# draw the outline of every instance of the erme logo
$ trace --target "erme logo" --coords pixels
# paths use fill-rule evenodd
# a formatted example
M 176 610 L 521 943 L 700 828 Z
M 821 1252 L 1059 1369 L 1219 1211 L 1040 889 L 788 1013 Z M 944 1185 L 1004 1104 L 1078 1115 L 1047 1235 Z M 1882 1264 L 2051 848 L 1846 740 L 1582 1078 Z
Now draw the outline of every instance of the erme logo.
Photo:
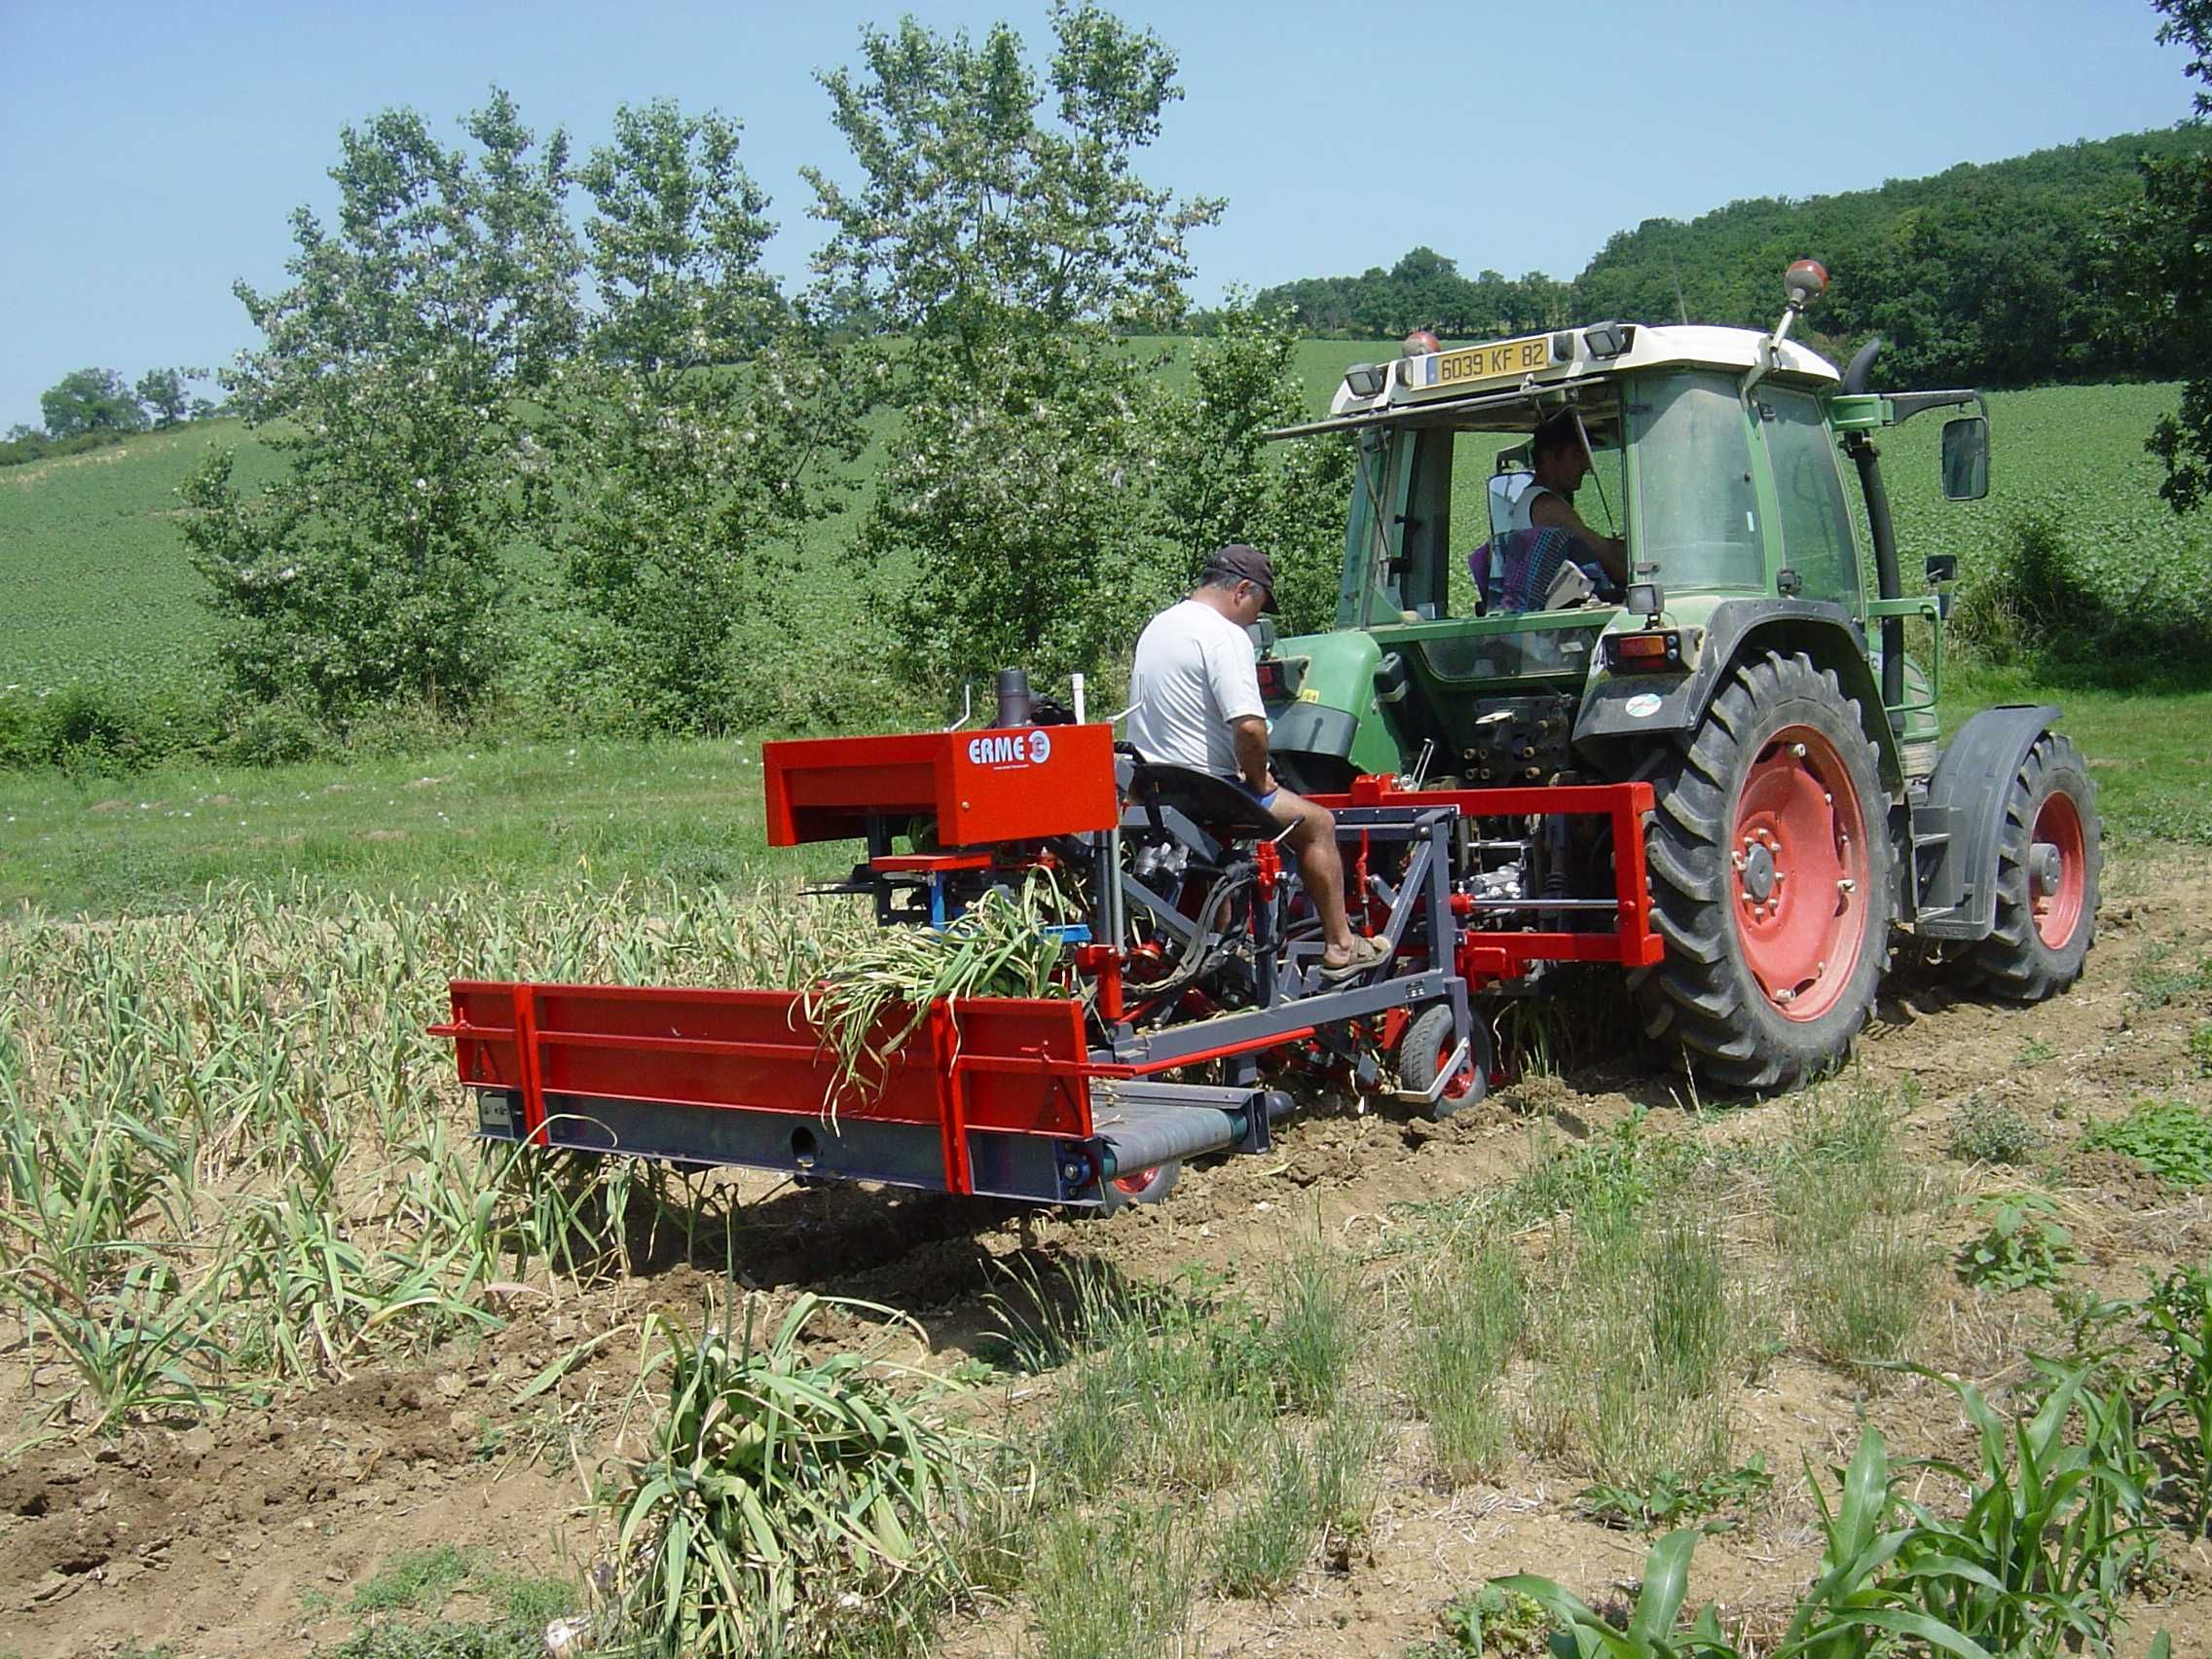
M 1051 753 L 1051 739 L 1046 731 L 1040 729 L 1028 733 L 985 734 L 971 738 L 967 751 L 970 761 L 977 765 L 1043 764 Z

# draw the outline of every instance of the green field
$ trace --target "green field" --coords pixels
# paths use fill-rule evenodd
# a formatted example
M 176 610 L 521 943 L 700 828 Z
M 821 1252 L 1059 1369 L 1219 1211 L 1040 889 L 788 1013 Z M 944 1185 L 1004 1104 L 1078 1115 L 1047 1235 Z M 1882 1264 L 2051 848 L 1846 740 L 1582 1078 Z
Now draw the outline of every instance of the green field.
M 272 473 L 276 458 L 234 422 L 216 422 L 143 437 L 85 456 L 0 469 L 0 576 L 12 601 L 0 614 L 0 682 L 28 695 L 73 682 L 100 685 L 202 680 L 213 624 L 174 526 L 176 489 L 199 457 L 217 444 L 237 446 L 241 478 L 249 484 Z M 1926 552 L 1959 552 L 1966 602 L 2024 517 L 2045 516 L 2085 586 L 2114 606 L 2144 603 L 2212 621 L 2212 514 L 2178 520 L 2157 497 L 2157 465 L 2141 448 L 2153 421 L 2176 407 L 2176 387 L 2148 385 L 2052 387 L 1991 395 L 1994 473 L 1990 498 L 1976 504 L 1946 503 L 1936 487 L 1938 421 L 1923 418 L 1885 439 L 1886 466 L 1909 577 Z M 868 456 L 854 510 L 813 526 L 794 598 L 808 627 L 848 629 L 866 620 L 852 613 L 852 582 L 834 558 L 865 504 Z M 1315 409 L 1322 408 L 1346 363 L 1389 353 L 1390 346 L 1311 340 L 1300 348 L 1299 369 Z M 516 572 L 527 604 L 546 572 L 543 560 L 520 548 Z
M 742 880 L 778 866 L 760 842 L 756 748 L 750 743 L 572 741 L 485 732 L 459 745 L 390 743 L 403 757 L 269 769 L 184 762 L 125 778 L 0 772 L 0 902 L 88 913 L 180 903 L 211 882 L 244 879 L 394 891 L 500 881 L 539 884 L 587 868 L 597 879 Z M 2200 636 L 2212 631 L 2212 514 L 2179 521 L 2156 497 L 2157 465 L 2141 449 L 2143 432 L 2176 401 L 2170 385 L 2049 388 L 1993 395 L 1993 492 L 1983 503 L 1947 504 L 1936 490 L 1939 422 L 1922 419 L 1886 438 L 1887 467 L 1909 584 L 1928 551 L 1961 555 L 1960 622 L 1990 635 L 1994 594 L 2014 594 L 2021 523 L 2041 517 L 2086 626 L 2096 612 L 2194 617 Z M 216 694 L 206 650 L 213 627 L 173 523 L 176 485 L 210 445 L 238 444 L 244 477 L 268 476 L 276 457 L 232 422 L 145 436 L 86 456 L 0 470 L 0 555 L 12 603 L 0 614 L 0 699 L 33 699 L 77 685 L 176 689 L 187 705 Z M 2066 706 L 2072 731 L 2096 761 L 2115 835 L 2212 844 L 2212 787 L 2202 763 L 2212 694 L 2168 658 L 2145 691 L 2128 651 L 2100 660 L 2005 660 L 2001 636 L 1976 659 L 1956 657 L 1944 695 L 1947 724 L 1993 701 L 2052 700 Z M 800 638 L 836 639 L 852 661 L 867 653 L 872 619 L 839 549 L 856 522 L 851 511 L 814 526 L 787 609 Z M 1390 350 L 1357 342 L 1306 342 L 1299 358 L 1310 401 L 1322 408 L 1345 365 Z M 523 633 L 549 587 L 543 555 L 517 551 Z M 855 509 L 864 504 L 869 458 L 863 458 Z

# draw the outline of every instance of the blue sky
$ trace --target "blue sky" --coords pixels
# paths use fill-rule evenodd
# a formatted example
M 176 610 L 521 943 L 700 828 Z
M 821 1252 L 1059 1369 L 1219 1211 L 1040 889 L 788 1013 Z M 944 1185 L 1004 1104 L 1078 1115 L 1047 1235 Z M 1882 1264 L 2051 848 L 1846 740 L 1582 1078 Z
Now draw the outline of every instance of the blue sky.
M 1392 0 L 1239 6 L 1128 0 L 1117 9 L 1178 50 L 1186 92 L 1144 170 L 1155 182 L 1230 199 L 1224 223 L 1197 238 L 1198 295 L 1387 263 L 1423 241 L 1474 269 L 1572 276 L 1612 232 L 1655 216 L 1687 217 L 1744 196 L 1827 194 L 2073 140 L 2171 124 L 2189 109 L 2181 51 L 2157 47 L 2148 0 L 1801 4 L 1567 0 L 1507 5 Z M 747 166 L 775 199 L 775 267 L 797 276 L 821 235 L 798 167 L 845 168 L 813 71 L 852 60 L 861 24 L 910 11 L 933 25 L 979 30 L 1003 16 L 1036 46 L 1047 38 L 1044 0 L 669 4 L 241 5 L 0 3 L 0 152 L 10 163 L 0 220 L 0 426 L 38 420 L 37 394 L 73 367 L 221 362 L 251 338 L 230 283 L 279 284 L 292 207 L 326 204 L 339 126 L 400 103 L 448 125 L 498 82 L 536 128 L 567 127 L 579 150 L 603 138 L 615 106 L 664 95 L 745 122 Z

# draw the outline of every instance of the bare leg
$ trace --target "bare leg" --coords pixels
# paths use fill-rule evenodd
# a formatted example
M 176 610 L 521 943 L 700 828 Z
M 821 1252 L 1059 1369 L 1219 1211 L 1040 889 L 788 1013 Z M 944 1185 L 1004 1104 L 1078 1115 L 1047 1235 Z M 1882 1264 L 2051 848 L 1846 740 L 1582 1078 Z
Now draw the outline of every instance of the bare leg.
M 1298 863 L 1301 876 L 1322 925 L 1325 943 L 1323 963 L 1338 968 L 1349 959 L 1354 937 L 1346 916 L 1343 864 L 1337 845 L 1333 814 L 1285 789 L 1279 789 L 1267 809 L 1276 822 L 1293 831 L 1287 838 Z

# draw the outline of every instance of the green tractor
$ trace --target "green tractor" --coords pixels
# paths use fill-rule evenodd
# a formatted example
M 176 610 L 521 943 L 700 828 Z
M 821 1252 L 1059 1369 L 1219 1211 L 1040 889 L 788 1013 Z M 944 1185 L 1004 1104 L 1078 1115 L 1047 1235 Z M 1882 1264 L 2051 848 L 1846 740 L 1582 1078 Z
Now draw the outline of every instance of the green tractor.
M 1326 419 L 1277 435 L 1346 434 L 1358 452 L 1334 629 L 1265 644 L 1260 664 L 1278 772 L 1296 789 L 1335 793 L 1360 773 L 1400 774 L 1428 789 L 1649 780 L 1657 802 L 1645 832 L 1653 924 L 1667 948 L 1633 983 L 1644 1025 L 1711 1084 L 1753 1091 L 1789 1087 L 1841 1061 L 1867 1016 L 1900 931 L 1999 997 L 2035 1002 L 2074 983 L 2094 935 L 2102 849 L 2093 784 L 2051 706 L 2006 706 L 1977 713 L 1945 742 L 1936 713 L 1953 559 L 1926 559 L 1926 592 L 1907 594 L 1873 434 L 1942 409 L 1942 492 L 1954 501 L 1987 494 L 1987 411 L 1977 391 L 1869 392 L 1876 341 L 1842 373 L 1788 334 L 1827 278 L 1807 260 L 1786 275 L 1787 308 L 1775 331 L 1611 322 L 1449 350 L 1418 337 L 1397 361 L 1350 368 Z M 1554 827 L 1528 883 L 1575 924 L 1577 896 L 1609 893 L 1610 845 Z M 1604 551 L 1515 512 L 1530 482 L 1530 434 L 1556 445 L 1564 424 L 1579 444 L 1562 492 Z M 1856 475 L 1862 519 L 1846 490 L 1844 461 Z

